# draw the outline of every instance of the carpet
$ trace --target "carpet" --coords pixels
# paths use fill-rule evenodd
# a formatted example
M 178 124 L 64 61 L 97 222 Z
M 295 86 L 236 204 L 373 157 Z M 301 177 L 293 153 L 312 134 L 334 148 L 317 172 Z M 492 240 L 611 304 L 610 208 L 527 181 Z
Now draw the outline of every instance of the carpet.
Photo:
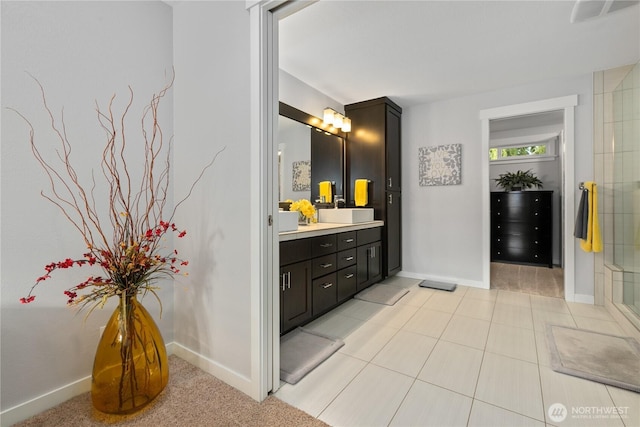
M 280 379 L 290 384 L 295 384 L 307 374 L 318 366 L 345 344 L 342 340 L 313 331 L 301 328 L 298 328 L 281 338 L 280 349 Z
M 640 393 L 640 345 L 635 339 L 622 337 L 585 330 L 555 325 L 547 325 L 547 338 L 551 355 L 551 365 L 553 370 L 559 372 L 634 391 Z
M 387 305 L 393 305 L 401 298 L 409 292 L 410 290 L 397 286 L 379 283 L 368 288 L 355 295 L 354 298 L 369 302 Z
M 83 427 L 107 426 L 148 427 L 175 427 L 189 426 L 197 427 L 224 426 L 261 427 L 266 426 L 299 427 L 327 427 L 325 423 L 271 395 L 261 402 L 257 402 L 247 395 L 173 354 L 169 359 L 169 383 L 163 392 L 152 402 L 138 413 L 120 416 L 105 414 L 93 409 L 89 391 L 77 396 L 59 405 L 14 425 L 13 427 L 58 427 L 62 426 Z

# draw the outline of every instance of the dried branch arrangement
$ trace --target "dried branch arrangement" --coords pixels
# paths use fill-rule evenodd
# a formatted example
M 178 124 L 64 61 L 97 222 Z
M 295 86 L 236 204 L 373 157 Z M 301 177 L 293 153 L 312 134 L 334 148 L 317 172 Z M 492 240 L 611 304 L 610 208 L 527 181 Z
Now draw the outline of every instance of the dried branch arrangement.
M 114 94 L 104 110 L 96 103 L 97 120 L 104 131 L 106 140 L 102 149 L 100 187 L 93 172 L 89 184 L 82 183 L 71 159 L 72 146 L 68 138 L 63 110 L 58 120 L 49 106 L 43 86 L 34 78 L 40 89 L 43 105 L 57 140 L 57 156 L 51 159 L 44 156 L 36 143 L 34 126 L 23 114 L 13 109 L 29 126 L 29 141 L 34 156 L 46 174 L 50 183 L 48 192 L 41 191 L 41 195 L 56 206 L 78 231 L 84 240 L 87 250 L 81 258 L 53 262 L 45 266 L 45 274 L 37 278 L 26 297 L 21 298 L 22 304 L 35 300 L 34 289 L 42 282 L 50 278 L 53 271 L 67 268 L 99 265 L 105 275 L 90 276 L 84 281 L 64 291 L 69 305 L 91 306 L 91 310 L 104 304 L 109 297 L 125 294 L 129 297 L 148 290 L 156 296 L 154 283 L 159 277 L 178 275 L 188 262 L 178 256 L 178 251 L 164 246 L 168 233 L 174 233 L 179 238 L 186 236 L 186 231 L 179 229 L 172 221 L 178 207 L 189 197 L 207 169 L 211 167 L 225 147 L 218 151 L 192 184 L 186 196 L 175 204 L 167 217 L 170 176 L 172 139 L 166 140 L 158 120 L 159 106 L 173 84 L 173 78 L 159 93 L 154 94 L 142 113 L 140 142 L 130 143 L 125 126 L 134 98 L 134 91 L 129 86 L 129 99 L 120 116 L 114 112 Z M 142 157 L 135 158 L 136 149 L 142 152 Z M 106 196 L 106 205 L 101 205 L 105 200 L 99 198 Z

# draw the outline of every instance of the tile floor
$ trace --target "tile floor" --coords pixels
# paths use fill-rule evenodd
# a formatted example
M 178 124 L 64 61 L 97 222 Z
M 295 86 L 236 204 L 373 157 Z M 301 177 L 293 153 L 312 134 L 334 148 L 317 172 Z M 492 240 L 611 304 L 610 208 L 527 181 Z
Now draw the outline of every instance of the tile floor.
M 550 367 L 544 330 L 546 322 L 623 335 L 623 331 L 603 307 L 567 302 L 561 299 L 501 290 L 484 290 L 459 286 L 453 293 L 417 287 L 420 281 L 396 276 L 385 281 L 407 287 L 411 291 L 391 307 L 353 299 L 305 327 L 343 338 L 345 346 L 294 386 L 283 383 L 276 396 L 333 426 L 505 426 L 640 426 L 640 394 L 555 372 Z M 549 411 L 553 404 L 562 404 L 569 412 L 562 422 L 552 422 Z M 621 415 L 611 414 L 617 407 Z

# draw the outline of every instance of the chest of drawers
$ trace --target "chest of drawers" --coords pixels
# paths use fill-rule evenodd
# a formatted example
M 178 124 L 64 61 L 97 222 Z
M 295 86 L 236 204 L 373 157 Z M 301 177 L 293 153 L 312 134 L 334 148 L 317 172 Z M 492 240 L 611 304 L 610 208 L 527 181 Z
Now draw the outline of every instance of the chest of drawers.
M 538 265 L 545 265 L 552 269 L 552 191 L 517 191 L 513 192 L 491 192 L 491 261 Z

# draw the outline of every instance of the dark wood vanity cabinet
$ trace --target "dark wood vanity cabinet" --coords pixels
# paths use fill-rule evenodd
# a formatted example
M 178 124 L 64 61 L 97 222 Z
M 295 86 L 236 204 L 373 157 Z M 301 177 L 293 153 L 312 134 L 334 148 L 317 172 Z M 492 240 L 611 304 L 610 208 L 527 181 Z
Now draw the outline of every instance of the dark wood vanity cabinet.
M 280 243 L 280 273 L 279 277 L 280 297 L 280 325 L 281 331 L 289 330 L 311 318 L 312 314 L 312 297 L 311 278 L 312 264 L 310 260 L 311 252 L 311 246 L 309 241 L 301 240 Z
M 395 274 L 402 269 L 401 222 L 401 121 L 402 108 L 388 98 L 383 97 L 345 106 L 345 112 L 352 122 L 352 129 L 347 137 L 346 172 L 348 193 L 346 198 L 353 204 L 354 196 L 354 184 L 356 179 L 369 179 L 369 207 L 373 207 L 375 219 L 384 221 L 381 252 L 382 266 L 382 276 L 387 277 Z
M 517 191 L 513 192 L 491 192 L 491 261 L 538 265 L 545 265 L 552 269 L 553 265 L 552 256 L 552 197 L 553 191 Z
M 383 267 L 382 257 L 381 227 L 373 229 L 359 230 L 357 238 L 358 242 L 357 255 L 357 291 L 360 291 L 382 279 L 382 265 Z
M 364 288 L 382 279 L 381 273 L 382 267 L 380 252 L 381 246 L 381 227 L 360 230 L 280 242 L 280 315 L 281 335 L 325 313 L 351 297 Z

